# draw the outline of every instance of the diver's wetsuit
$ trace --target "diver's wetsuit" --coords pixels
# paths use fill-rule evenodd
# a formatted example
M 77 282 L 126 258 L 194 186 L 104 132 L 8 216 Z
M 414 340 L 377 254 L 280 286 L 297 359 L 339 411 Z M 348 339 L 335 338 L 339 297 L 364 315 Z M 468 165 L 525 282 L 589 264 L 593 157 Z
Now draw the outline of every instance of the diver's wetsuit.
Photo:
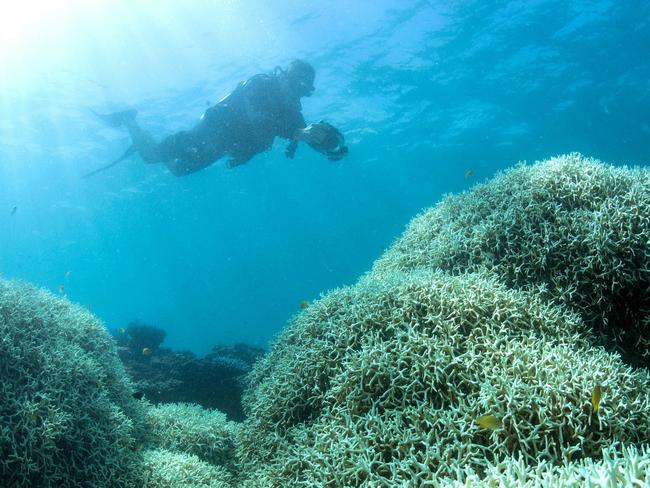
M 232 93 L 205 112 L 199 124 L 189 130 L 176 133 L 165 138 L 155 149 L 157 159 L 165 163 L 172 172 L 178 176 L 192 173 L 208 166 L 225 155 L 232 156 L 229 166 L 235 166 L 246 162 L 257 154 L 270 148 L 275 137 L 293 139 L 297 130 L 305 128 L 306 124 L 301 112 L 300 99 L 290 95 L 284 90 L 276 76 L 265 74 L 258 74 L 238 86 Z

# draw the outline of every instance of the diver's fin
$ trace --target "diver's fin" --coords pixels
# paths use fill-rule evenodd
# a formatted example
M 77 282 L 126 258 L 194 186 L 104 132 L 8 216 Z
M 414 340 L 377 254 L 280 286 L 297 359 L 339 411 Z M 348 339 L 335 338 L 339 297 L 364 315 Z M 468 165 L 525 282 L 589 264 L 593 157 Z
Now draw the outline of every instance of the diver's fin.
M 138 113 L 136 109 L 131 109 L 123 111 L 106 114 L 102 114 L 92 111 L 94 115 L 100 119 L 103 123 L 109 127 L 118 128 L 130 121 L 134 120 Z
M 82 176 L 82 178 L 87 178 L 94 175 L 104 171 L 114 166 L 120 162 L 126 159 L 134 153 L 137 152 L 132 144 L 120 157 L 108 164 L 98 168 Z

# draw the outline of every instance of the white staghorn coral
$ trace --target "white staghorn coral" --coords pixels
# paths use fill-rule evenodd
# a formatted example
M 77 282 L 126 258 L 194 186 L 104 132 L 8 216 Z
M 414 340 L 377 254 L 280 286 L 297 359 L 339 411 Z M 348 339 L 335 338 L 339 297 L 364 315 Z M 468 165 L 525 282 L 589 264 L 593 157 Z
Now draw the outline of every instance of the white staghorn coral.
M 645 370 L 624 363 L 617 349 L 638 362 L 647 353 L 650 256 L 650 178 L 647 171 L 610 167 L 574 154 L 529 166 L 520 166 L 463 195 L 448 198 L 412 221 L 405 233 L 355 286 L 331 291 L 295 318 L 251 373 L 244 401 L 249 417 L 239 440 L 240 456 L 250 475 L 247 486 L 479 486 L 492 485 L 551 486 L 610 485 L 617 482 L 648 483 L 650 384 Z M 591 402 L 591 392 L 599 384 L 604 392 L 597 414 Z M 486 414 L 495 418 L 491 429 L 481 428 L 475 421 Z M 599 334 L 612 341 L 598 342 Z

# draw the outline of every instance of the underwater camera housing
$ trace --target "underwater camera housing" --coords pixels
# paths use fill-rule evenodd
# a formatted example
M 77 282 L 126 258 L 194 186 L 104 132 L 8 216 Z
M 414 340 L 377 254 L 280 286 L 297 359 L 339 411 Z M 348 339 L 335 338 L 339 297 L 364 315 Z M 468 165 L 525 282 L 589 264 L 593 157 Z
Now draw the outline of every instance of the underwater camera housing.
M 345 145 L 345 140 L 343 135 L 338 129 L 327 122 L 322 120 L 309 125 L 304 131 L 311 137 L 306 137 L 306 142 L 315 150 L 323 154 L 331 161 L 338 161 L 347 155 L 348 149 Z

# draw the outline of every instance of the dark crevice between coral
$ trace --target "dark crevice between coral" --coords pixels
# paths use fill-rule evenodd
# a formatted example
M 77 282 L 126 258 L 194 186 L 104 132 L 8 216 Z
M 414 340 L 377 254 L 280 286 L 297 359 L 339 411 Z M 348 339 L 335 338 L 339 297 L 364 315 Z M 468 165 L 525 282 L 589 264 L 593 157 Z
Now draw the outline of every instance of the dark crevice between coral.
M 243 344 L 215 346 L 210 353 L 203 357 L 198 357 L 190 351 L 175 351 L 160 346 L 166 334 L 162 329 L 135 321 L 126 328 L 117 330 L 114 334 L 118 347 L 118 354 L 135 385 L 135 395 L 141 395 L 154 404 L 167 403 L 194 403 L 206 408 L 215 408 L 226 414 L 231 421 L 243 421 L 245 417 L 241 400 L 244 387 L 243 378 L 250 370 L 254 362 L 266 353 L 263 349 Z
M 644 282 L 637 282 L 633 289 L 625 288 L 612 297 L 611 311 L 607 323 L 600 326 L 600 335 L 602 344 L 606 349 L 619 353 L 624 363 L 637 368 L 647 368 L 650 372 L 650 348 L 641 341 L 650 339 L 650 332 L 644 324 L 644 320 L 647 320 L 647 312 L 650 308 L 650 304 L 647 300 L 647 295 L 640 291 L 650 289 L 650 283 Z

